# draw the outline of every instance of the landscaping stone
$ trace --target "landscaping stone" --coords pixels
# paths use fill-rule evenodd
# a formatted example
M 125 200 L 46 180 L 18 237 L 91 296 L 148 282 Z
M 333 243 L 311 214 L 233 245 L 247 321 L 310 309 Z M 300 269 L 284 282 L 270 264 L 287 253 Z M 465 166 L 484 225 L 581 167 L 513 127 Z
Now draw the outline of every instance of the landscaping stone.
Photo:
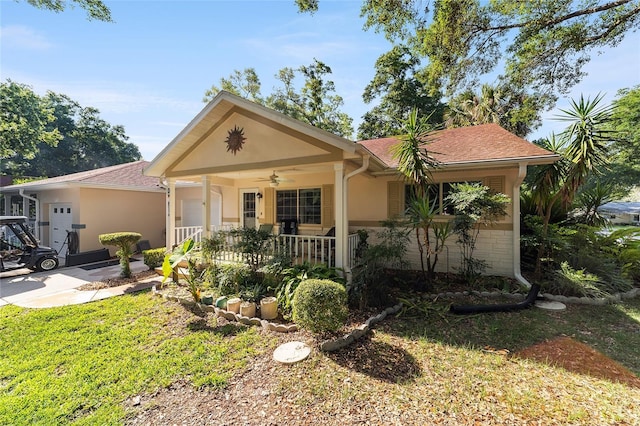
M 303 342 L 293 341 L 294 342 L 289 342 L 279 346 L 274 352 L 273 359 L 278 362 L 286 364 L 290 364 L 298 362 L 303 360 L 307 358 L 311 352 L 311 348 Z

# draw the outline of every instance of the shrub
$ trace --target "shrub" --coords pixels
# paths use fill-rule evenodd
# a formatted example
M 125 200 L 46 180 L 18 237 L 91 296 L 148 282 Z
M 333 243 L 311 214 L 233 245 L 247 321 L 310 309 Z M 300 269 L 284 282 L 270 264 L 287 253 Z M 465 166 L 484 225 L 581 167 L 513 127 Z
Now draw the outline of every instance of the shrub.
M 133 232 L 118 232 L 99 235 L 99 240 L 102 245 L 112 245 L 118 247 L 119 249 L 116 253 L 120 260 L 121 276 L 127 278 L 131 277 L 130 263 L 129 259 L 133 253 L 132 246 L 142 238 L 141 234 Z
M 242 288 L 250 287 L 251 270 L 248 264 L 229 263 L 231 264 L 222 264 L 214 267 L 210 267 L 210 273 L 216 277 L 211 277 L 211 281 L 217 283 L 220 293 L 226 295 L 239 294 Z
M 403 228 L 396 221 L 385 221 L 383 230 L 375 234 L 377 243 L 368 243 L 369 233 L 365 230 L 358 230 L 359 241 L 356 251 L 356 261 L 352 271 L 352 280 L 348 287 L 348 297 L 351 305 L 363 309 L 371 305 L 381 306 L 390 302 L 388 294 L 389 277 L 385 274 L 385 270 L 390 269 L 402 270 L 408 266 L 406 259 L 407 247 L 410 240 L 407 230 Z
M 300 283 L 308 279 L 319 279 L 330 280 L 341 283 L 344 282 L 339 273 L 339 269 L 327 266 L 326 264 L 312 264 L 305 262 L 299 265 L 294 265 L 281 271 L 278 275 L 280 278 L 280 283 L 275 290 L 280 311 L 285 319 L 290 319 L 292 312 L 292 302 L 297 288 Z
M 293 301 L 293 320 L 302 327 L 306 328 L 315 333 L 326 332 L 334 332 L 338 330 L 345 324 L 348 314 L 346 289 L 340 284 L 330 280 L 309 279 L 300 283 L 295 293 Z
M 154 270 L 153 269 L 162 265 L 166 252 L 166 248 L 163 247 L 161 248 L 150 249 L 142 251 L 144 264 L 148 266 L 150 270 Z

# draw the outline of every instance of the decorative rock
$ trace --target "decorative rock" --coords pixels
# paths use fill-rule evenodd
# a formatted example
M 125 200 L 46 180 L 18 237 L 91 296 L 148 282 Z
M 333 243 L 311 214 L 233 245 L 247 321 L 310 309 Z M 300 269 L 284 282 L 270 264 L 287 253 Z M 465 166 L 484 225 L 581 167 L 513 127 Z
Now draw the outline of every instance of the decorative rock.
M 242 316 L 244 315 L 237 314 L 236 317 L 237 317 L 237 321 L 243 324 L 248 325 L 252 325 L 250 317 Z
M 355 340 L 353 336 L 354 335 L 348 334 L 344 336 L 340 339 L 344 341 L 344 345 L 342 346 L 347 346 L 354 342 Z
M 281 324 L 275 324 L 274 331 L 281 332 L 287 332 L 287 327 L 285 325 Z
M 287 332 L 294 332 L 298 331 L 298 326 L 295 324 L 290 324 L 285 328 L 287 328 Z
M 231 321 L 237 321 L 237 318 L 235 313 L 229 311 L 225 311 L 223 314 L 224 318 Z
M 332 352 L 338 350 L 342 348 L 341 343 L 339 340 L 329 340 L 322 342 L 320 345 L 320 349 L 323 351 L 328 352 Z

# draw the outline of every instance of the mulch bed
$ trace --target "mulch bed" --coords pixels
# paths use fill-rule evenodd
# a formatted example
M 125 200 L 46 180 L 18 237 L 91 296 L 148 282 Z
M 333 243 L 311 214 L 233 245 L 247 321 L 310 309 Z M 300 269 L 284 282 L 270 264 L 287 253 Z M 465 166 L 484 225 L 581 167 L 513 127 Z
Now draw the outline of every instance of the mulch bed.
M 531 346 L 514 354 L 515 357 L 529 359 L 548 364 L 561 367 L 569 371 L 621 383 L 640 388 L 640 378 L 623 366 L 610 358 L 587 345 L 565 336 L 557 338 Z

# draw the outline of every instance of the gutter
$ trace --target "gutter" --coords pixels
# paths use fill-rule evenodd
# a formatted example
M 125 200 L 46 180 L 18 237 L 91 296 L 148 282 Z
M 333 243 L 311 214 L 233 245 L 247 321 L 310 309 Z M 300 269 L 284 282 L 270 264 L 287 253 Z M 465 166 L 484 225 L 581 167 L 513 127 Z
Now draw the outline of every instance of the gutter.
M 19 194 L 22 198 L 36 202 L 35 203 L 35 213 L 34 232 L 36 239 L 40 239 L 39 219 L 40 217 L 40 204 L 38 199 L 24 194 L 24 189 L 19 189 Z M 24 215 L 28 217 L 28 212 Z
M 518 177 L 514 182 L 513 189 L 513 249 L 514 253 L 513 260 L 513 270 L 514 278 L 526 288 L 531 290 L 532 286 L 521 274 L 521 261 L 520 238 L 520 187 L 526 175 L 527 169 L 527 163 L 520 163 Z
M 361 167 L 351 172 L 343 177 L 343 187 L 342 218 L 343 222 L 346 222 L 344 230 L 343 241 L 343 246 L 348 249 L 348 237 L 349 233 L 348 228 L 348 181 L 353 177 L 367 170 L 369 166 L 371 156 L 368 154 L 362 154 L 362 160 L 363 162 Z M 343 267 L 346 275 L 349 275 L 348 280 L 350 281 L 351 270 L 351 266 L 347 266 L 347 262 L 343 262 Z

